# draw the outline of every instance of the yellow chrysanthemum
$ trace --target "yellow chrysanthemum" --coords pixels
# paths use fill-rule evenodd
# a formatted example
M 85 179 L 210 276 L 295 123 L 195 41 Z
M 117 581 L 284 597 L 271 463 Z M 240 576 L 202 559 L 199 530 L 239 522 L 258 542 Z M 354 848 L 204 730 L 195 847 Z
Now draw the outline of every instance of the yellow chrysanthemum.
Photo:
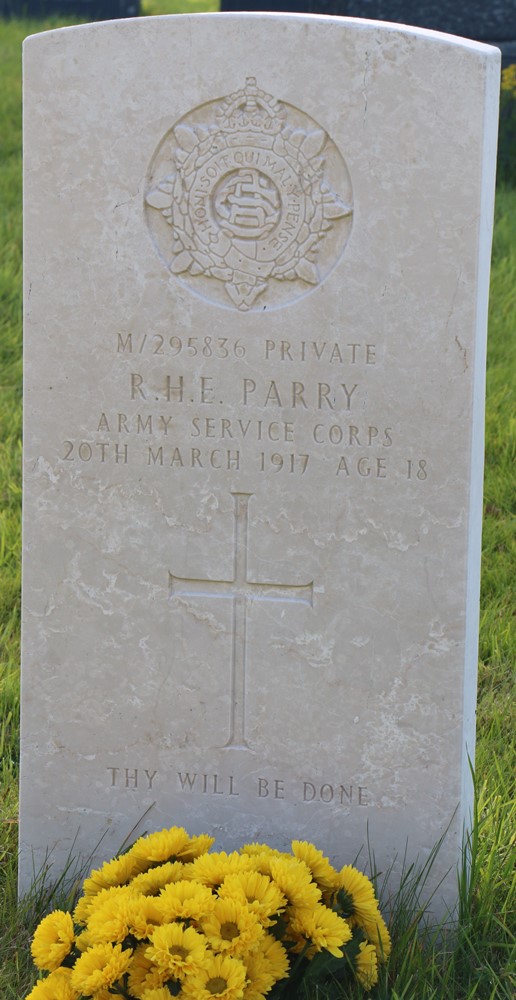
M 153 897 L 148 897 L 142 894 L 139 894 L 127 902 L 127 912 L 128 928 L 129 934 L 138 940 L 142 940 L 150 937 L 156 927 L 163 923 L 162 915 L 157 904 L 157 900 Z
M 145 955 L 149 944 L 145 943 L 137 946 L 134 952 L 130 967 L 128 973 L 128 990 L 130 995 L 141 999 L 142 994 L 147 990 L 160 988 L 170 979 L 170 975 L 168 971 L 158 969 L 150 959 Z
M 276 980 L 275 980 L 270 971 L 269 964 L 259 949 L 245 957 L 245 962 L 247 974 L 246 985 L 244 992 L 244 1000 L 258 1000 L 270 991 Z
M 210 886 L 219 887 L 227 875 L 247 871 L 253 869 L 253 863 L 250 857 L 240 855 L 237 851 L 228 854 L 224 851 L 211 854 L 205 854 L 197 858 L 189 865 L 185 878 Z
M 144 991 L 141 995 L 141 1000 L 170 1000 L 172 995 L 168 987 L 158 987 L 160 988 L 155 988 Z
M 273 861 L 281 860 L 286 861 L 294 860 L 290 854 L 286 855 L 278 851 L 266 852 L 262 851 L 254 853 L 246 853 L 242 855 L 248 857 L 251 862 L 251 866 L 250 870 L 255 871 L 272 879 L 271 869 L 271 865 Z
M 190 881 L 185 880 L 165 886 L 156 902 L 156 906 L 161 918 L 161 923 L 169 923 L 178 920 L 193 920 L 198 921 L 214 908 L 216 898 L 209 887 Z
M 187 867 L 180 861 L 168 862 L 162 865 L 158 866 L 136 876 L 131 883 L 131 888 L 139 893 L 148 896 L 152 895 L 157 896 L 166 885 L 186 878 Z
M 268 993 L 274 984 L 287 976 L 289 969 L 289 961 L 287 952 L 282 944 L 267 934 L 256 950 L 246 956 L 245 961 L 247 972 L 247 984 L 244 993 L 244 1000 L 259 1000 L 259 997 Z
M 31 951 L 34 963 L 38 969 L 52 972 L 58 968 L 71 950 L 74 942 L 74 928 L 71 915 L 57 909 L 45 917 L 37 927 L 31 946 Z
M 292 907 L 313 908 L 318 904 L 321 898 L 321 892 L 316 884 L 312 880 L 310 871 L 303 861 L 295 859 L 278 859 L 272 858 L 270 864 L 270 872 L 273 879 Z
M 332 889 L 338 874 L 323 853 L 312 844 L 308 842 L 294 840 L 292 843 L 292 852 L 297 859 L 303 861 L 311 871 L 313 880 L 317 883 L 322 890 Z
M 225 899 L 219 898 L 216 902 L 212 912 L 201 921 L 201 927 L 212 949 L 217 952 L 222 952 L 229 955 L 241 957 L 256 946 L 265 933 L 262 925 L 255 914 L 246 906 L 233 899 Z
M 249 907 L 255 914 L 264 927 L 269 927 L 273 922 L 272 917 L 284 909 L 287 902 L 285 897 L 268 876 L 255 871 L 251 871 L 227 876 L 218 891 L 220 898 L 232 898 Z
M 183 983 L 182 996 L 191 1000 L 211 1000 L 215 996 L 221 1000 L 242 1000 L 246 981 L 246 969 L 243 963 L 236 958 L 220 955 L 211 956 L 207 955 L 206 961 L 201 969 L 194 975 Z
M 390 954 L 391 946 L 390 938 L 387 928 L 379 910 L 372 883 L 367 877 L 352 866 L 347 865 L 340 870 L 338 880 L 338 889 L 343 890 L 346 895 L 346 902 L 349 902 L 349 918 L 351 926 L 357 925 L 362 928 L 368 939 L 376 948 L 377 954 L 380 960 L 386 960 Z
M 71 969 L 63 968 L 52 972 L 49 976 L 37 983 L 28 995 L 26 1000 L 78 1000 L 79 995 L 73 988 L 71 984 Z
M 270 847 L 268 845 L 255 842 L 244 845 L 241 849 L 241 854 L 251 857 L 255 857 L 263 855 L 270 857 L 285 858 L 289 856 L 278 850 Z
M 266 994 L 262 991 L 256 989 L 253 980 L 248 979 L 247 984 L 244 990 L 243 996 L 243 1000 L 266 1000 Z
M 200 856 L 205 854 L 215 842 L 215 838 L 206 834 L 201 835 L 189 838 L 188 843 L 179 851 L 177 856 L 184 862 L 189 862 Z
M 270 965 L 272 974 L 274 974 L 276 981 L 286 977 L 289 970 L 289 959 L 287 951 L 282 944 L 269 934 L 267 934 L 260 944 L 259 949 Z
M 80 994 L 85 994 L 88 998 L 101 990 L 110 987 L 125 974 L 129 967 L 132 955 L 132 949 L 122 950 L 121 944 L 99 944 L 93 946 L 81 955 L 77 961 L 73 970 L 71 980 L 73 988 Z
M 114 888 L 101 890 L 97 895 L 84 895 L 80 897 L 72 913 L 74 923 L 82 926 L 86 925 L 92 913 L 99 904 L 101 897 L 105 898 L 108 892 L 128 891 L 128 887 L 124 886 L 119 889 Z
M 83 886 L 84 895 L 89 896 L 95 896 L 102 890 L 125 885 L 142 869 L 139 865 L 138 859 L 127 854 L 120 857 L 104 863 L 100 869 L 93 870 L 88 878 L 85 879 Z
M 82 896 L 79 900 L 73 912 L 73 917 L 76 923 L 81 925 L 85 925 L 91 911 L 93 899 L 97 897 L 87 896 Z
M 96 907 L 89 918 L 87 926 L 87 933 L 92 944 L 113 943 L 122 943 L 129 933 L 130 915 L 129 907 L 134 898 L 133 893 L 121 894 L 113 894 L 107 893 L 101 904 Z
M 359 950 L 355 960 L 355 974 L 358 981 L 367 992 L 378 982 L 378 968 L 376 948 L 371 944 L 362 941 L 359 946 Z
M 88 932 L 89 931 L 84 930 L 76 939 L 75 944 L 77 948 L 81 953 L 85 951 L 94 944 Z
M 118 887 L 113 887 L 100 890 L 97 894 L 81 897 L 76 906 L 73 915 L 75 923 L 85 926 L 88 922 L 92 915 L 99 908 L 103 906 L 107 899 L 126 899 L 134 895 L 134 891 L 131 884 Z
M 364 931 L 370 943 L 374 944 L 379 962 L 384 962 L 388 960 L 391 950 L 391 942 L 390 935 L 382 915 L 378 909 L 374 917 L 370 919 L 361 921 L 359 924 Z
M 297 908 L 293 911 L 290 922 L 290 926 L 296 935 L 300 935 L 314 946 L 316 952 L 326 950 L 338 958 L 342 957 L 342 946 L 352 938 L 352 931 L 347 921 L 323 905 L 319 905 L 312 909 Z
M 346 908 L 346 916 L 368 917 L 376 911 L 378 907 L 372 883 L 366 876 L 350 864 L 342 868 L 338 875 L 335 886 L 336 890 L 343 890 L 350 905 Z
M 511 64 L 511 65 L 502 70 L 501 79 L 501 87 L 502 91 L 512 92 L 516 97 L 516 64 Z
M 175 861 L 179 853 L 190 841 L 189 836 L 184 828 L 174 827 L 168 829 L 164 829 L 138 839 L 130 850 L 129 855 L 147 868 L 152 864 L 161 864 L 171 861 Z
M 153 933 L 150 939 L 150 944 L 145 953 L 146 957 L 160 969 L 167 972 L 169 976 L 181 980 L 196 970 L 204 961 L 207 943 L 204 937 L 192 928 L 186 928 L 180 923 L 170 923 L 157 928 Z

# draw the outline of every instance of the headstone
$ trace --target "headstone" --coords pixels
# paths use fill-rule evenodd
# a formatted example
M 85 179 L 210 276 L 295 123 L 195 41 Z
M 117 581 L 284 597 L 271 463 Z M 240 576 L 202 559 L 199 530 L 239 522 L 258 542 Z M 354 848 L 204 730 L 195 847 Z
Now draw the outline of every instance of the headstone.
M 419 30 L 354 21 L 267 15 L 149 18 L 53 31 L 27 39 L 25 50 L 26 260 L 23 744 L 21 799 L 22 888 L 49 854 L 57 873 L 68 855 L 108 857 L 131 835 L 173 824 L 215 834 L 220 849 L 262 839 L 282 849 L 294 838 L 315 840 L 339 865 L 353 860 L 368 838 L 381 871 L 405 852 L 423 860 L 448 828 L 435 870 L 438 879 L 457 862 L 471 798 L 468 756 L 473 754 L 481 512 L 483 383 L 499 64 L 497 50 Z M 448 903 L 454 896 L 454 874 L 441 890 Z

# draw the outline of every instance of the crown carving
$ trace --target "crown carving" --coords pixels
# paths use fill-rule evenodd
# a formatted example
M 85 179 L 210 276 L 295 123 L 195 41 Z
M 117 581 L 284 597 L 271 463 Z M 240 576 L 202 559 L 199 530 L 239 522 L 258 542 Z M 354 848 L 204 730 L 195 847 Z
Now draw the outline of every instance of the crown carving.
M 283 128 L 286 118 L 286 110 L 273 96 L 258 88 L 255 77 L 248 77 L 244 88 L 228 96 L 220 106 L 216 116 L 219 130 L 227 134 L 260 134 L 277 135 Z

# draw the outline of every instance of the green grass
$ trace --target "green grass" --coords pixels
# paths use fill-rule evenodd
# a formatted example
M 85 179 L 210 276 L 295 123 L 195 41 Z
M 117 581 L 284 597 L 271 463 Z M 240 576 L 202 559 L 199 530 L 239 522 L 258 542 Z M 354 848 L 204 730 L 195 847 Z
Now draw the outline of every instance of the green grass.
M 185 3 L 180 0 L 146 0 L 142 0 L 141 7 L 141 11 L 143 15 L 152 15 L 184 13 L 217 12 L 220 6 L 219 2 L 206 2 L 206 0 L 191 0 Z
M 472 878 L 469 886 L 461 885 L 461 926 L 454 937 L 427 927 L 417 899 L 423 876 L 408 871 L 393 914 L 393 954 L 388 973 L 373 994 L 376 1000 L 507 1000 L 515 995 L 516 983 L 512 971 L 516 966 L 515 925 L 516 809 L 514 801 L 514 734 L 515 730 L 514 665 L 516 658 L 516 533 L 514 474 L 516 454 L 516 413 L 514 388 L 516 381 L 516 190 L 498 190 L 492 274 L 487 389 L 485 507 L 480 640 L 477 769 L 477 816 L 470 846 Z M 0 62 L 3 80 L 0 118 L 0 503 L 0 997 L 4 1000 L 22 1000 L 34 981 L 28 947 L 33 926 L 50 902 L 49 892 L 42 883 L 20 907 L 16 901 L 17 805 L 19 689 L 21 438 L 21 101 L 20 64 L 22 39 L 29 34 L 64 22 L 15 20 L 0 23 Z M 144 13 L 215 10 L 217 3 L 145 0 Z

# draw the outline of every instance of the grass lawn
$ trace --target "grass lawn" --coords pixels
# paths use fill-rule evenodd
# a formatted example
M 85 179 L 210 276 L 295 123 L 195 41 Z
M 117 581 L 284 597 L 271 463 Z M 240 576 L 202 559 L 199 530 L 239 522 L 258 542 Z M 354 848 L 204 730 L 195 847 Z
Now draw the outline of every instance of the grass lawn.
M 493 259 L 488 360 L 486 465 L 476 778 L 478 796 L 476 823 L 471 845 L 472 879 L 461 891 L 462 915 L 458 934 L 453 939 L 428 937 L 423 942 L 416 931 L 420 915 L 409 885 L 393 916 L 393 953 L 389 973 L 371 995 L 379 1000 L 508 1000 L 516 995 L 515 886 L 516 853 L 514 665 L 516 658 L 516 538 L 514 473 L 516 454 L 516 189 L 498 189 Z M 0 588 L 0 997 L 4 1000 L 22 1000 L 35 981 L 27 949 L 34 924 L 51 901 L 42 887 L 20 907 L 16 902 L 17 804 L 19 676 L 21 448 L 21 42 L 25 35 L 63 23 L 54 19 L 45 22 L 24 20 L 0 21 L 0 64 L 3 70 L 0 130 Z M 145 13 L 216 10 L 218 3 L 144 0 Z

